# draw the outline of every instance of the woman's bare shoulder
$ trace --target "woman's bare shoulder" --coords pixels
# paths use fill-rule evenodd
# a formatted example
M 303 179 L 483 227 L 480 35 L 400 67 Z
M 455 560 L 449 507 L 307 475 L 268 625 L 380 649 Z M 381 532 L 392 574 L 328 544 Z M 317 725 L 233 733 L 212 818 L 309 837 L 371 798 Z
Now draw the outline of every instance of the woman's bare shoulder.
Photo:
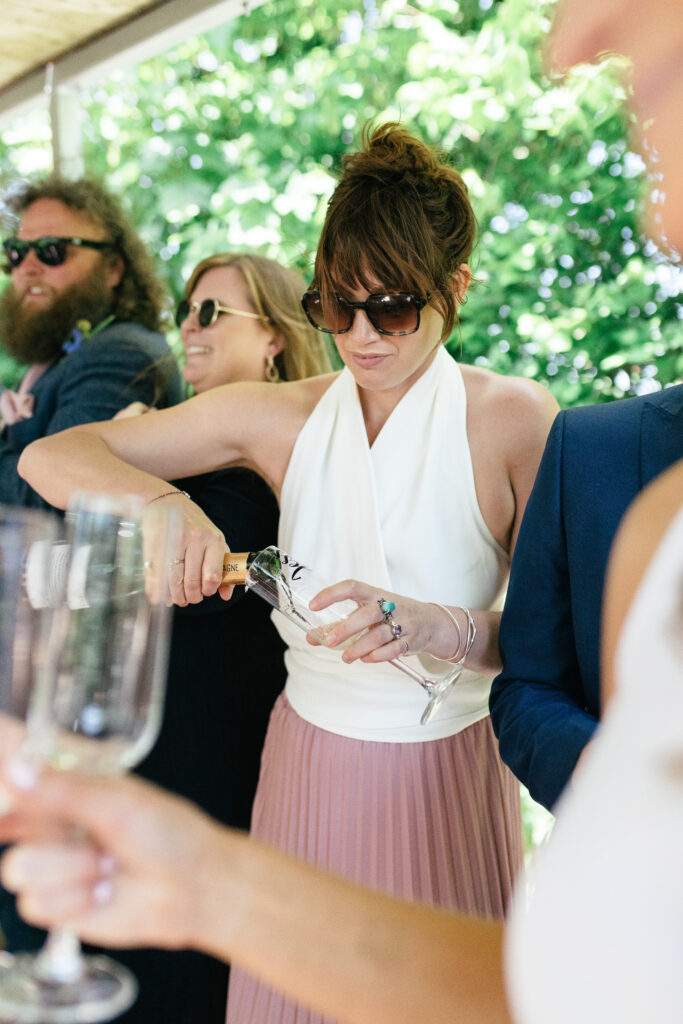
M 460 364 L 466 390 L 468 405 L 468 417 L 473 422 L 481 421 L 503 429 L 509 434 L 517 435 L 540 429 L 546 432 L 559 409 L 557 401 L 545 386 L 531 379 L 514 376 L 506 376 L 481 367 Z
M 190 400 L 187 404 L 197 409 L 206 409 L 209 414 L 214 411 L 234 411 L 239 415 L 242 411 L 257 412 L 259 416 L 282 418 L 290 415 L 298 419 L 302 414 L 308 415 L 337 376 L 337 372 L 290 382 L 282 382 L 275 385 L 261 382 L 242 382 L 223 385 L 210 390 Z

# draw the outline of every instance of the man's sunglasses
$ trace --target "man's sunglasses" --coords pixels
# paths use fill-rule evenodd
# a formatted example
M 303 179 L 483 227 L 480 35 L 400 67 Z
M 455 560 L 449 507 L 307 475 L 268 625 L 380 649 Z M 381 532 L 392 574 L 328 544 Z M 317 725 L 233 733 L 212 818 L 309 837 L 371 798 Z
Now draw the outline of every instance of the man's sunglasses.
M 397 336 L 413 334 L 418 330 L 420 323 L 420 312 L 427 303 L 428 298 L 421 298 L 410 293 L 372 293 L 364 302 L 350 302 L 337 295 L 333 295 L 324 305 L 319 291 L 307 291 L 302 298 L 302 306 L 309 321 L 317 330 L 332 334 L 346 333 L 351 329 L 356 310 L 363 309 L 373 327 L 381 334 Z
M 225 306 L 215 299 L 206 299 L 201 302 L 182 299 L 177 308 L 175 321 L 178 328 L 187 318 L 191 312 L 197 312 L 197 318 L 200 328 L 206 328 L 212 326 L 221 314 L 229 314 L 252 318 L 263 321 L 268 320 L 258 314 Z
M 69 238 L 52 236 L 46 236 L 31 241 L 12 238 L 3 241 L 3 248 L 8 262 L 11 268 L 17 268 L 27 256 L 30 250 L 34 251 L 38 259 L 46 266 L 54 267 L 62 265 L 67 259 L 69 245 L 98 250 L 109 249 L 113 247 L 111 242 L 85 239 L 74 237 Z

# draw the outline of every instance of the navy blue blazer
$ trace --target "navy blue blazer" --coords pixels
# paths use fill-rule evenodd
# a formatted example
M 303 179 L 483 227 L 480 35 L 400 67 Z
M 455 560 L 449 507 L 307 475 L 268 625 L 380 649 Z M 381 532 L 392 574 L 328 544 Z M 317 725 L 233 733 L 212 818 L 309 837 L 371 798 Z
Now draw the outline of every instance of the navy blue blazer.
M 176 404 L 184 398 L 184 387 L 175 359 L 163 336 L 132 322 L 115 322 L 83 342 L 80 347 L 49 367 L 39 378 L 31 391 L 34 396 L 33 417 L 4 428 L 0 434 L 0 503 L 47 508 L 51 507 L 17 473 L 18 460 L 24 448 L 34 440 L 78 424 L 107 419 L 131 402 L 140 401 L 161 406 Z
M 609 551 L 621 518 L 634 497 L 651 480 L 683 455 L 683 384 L 650 395 L 561 412 L 552 427 L 516 544 L 500 634 L 503 671 L 493 682 L 490 699 L 491 720 L 500 745 L 501 756 L 538 802 L 551 809 L 568 780 L 584 747 L 594 734 L 600 711 L 599 639 L 604 578 Z

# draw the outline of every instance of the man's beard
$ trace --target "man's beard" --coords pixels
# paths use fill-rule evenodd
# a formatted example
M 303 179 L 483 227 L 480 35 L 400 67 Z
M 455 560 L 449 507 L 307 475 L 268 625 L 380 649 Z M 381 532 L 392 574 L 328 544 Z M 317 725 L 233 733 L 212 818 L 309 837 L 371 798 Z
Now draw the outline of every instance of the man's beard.
M 19 363 L 23 364 L 52 362 L 62 355 L 62 347 L 78 320 L 88 320 L 93 328 L 110 312 L 112 304 L 112 291 L 102 280 L 102 267 L 96 266 L 88 277 L 57 294 L 48 305 L 38 309 L 32 308 L 31 301 L 25 302 L 19 297 L 13 284 L 9 283 L 0 299 L 0 346 Z

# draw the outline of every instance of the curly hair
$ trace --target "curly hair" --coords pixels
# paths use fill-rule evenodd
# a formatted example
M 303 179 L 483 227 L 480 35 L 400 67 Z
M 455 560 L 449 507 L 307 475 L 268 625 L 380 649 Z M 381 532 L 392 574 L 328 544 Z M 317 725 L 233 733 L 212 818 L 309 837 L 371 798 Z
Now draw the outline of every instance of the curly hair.
M 282 335 L 284 342 L 283 350 L 275 356 L 275 362 L 282 380 L 294 380 L 329 372 L 332 368 L 323 337 L 308 323 L 301 305 L 301 297 L 306 289 L 305 281 L 298 273 L 269 258 L 249 253 L 219 253 L 202 260 L 193 271 L 185 288 L 185 297 L 189 299 L 203 274 L 212 269 L 222 267 L 233 267 L 241 273 L 246 283 L 254 311 L 267 320 L 277 333 Z
M 86 178 L 73 181 L 52 175 L 47 178 L 25 182 L 6 199 L 6 206 L 18 217 L 40 199 L 58 200 L 71 210 L 77 210 L 102 227 L 112 244 L 113 251 L 121 257 L 124 263 L 124 270 L 119 284 L 114 290 L 114 304 L 111 312 L 121 321 L 136 321 L 151 330 L 160 330 L 162 322 L 162 315 L 166 302 L 166 291 L 156 272 L 153 261 L 140 238 L 128 221 L 119 203 L 99 181 Z
M 360 150 L 343 158 L 341 179 L 331 198 L 316 255 L 313 286 L 320 290 L 323 302 L 335 292 L 347 296 L 357 287 L 375 291 L 378 279 L 386 289 L 429 295 L 431 303 L 444 318 L 443 338 L 448 337 L 458 316 L 453 283 L 461 265 L 469 262 L 475 243 L 477 226 L 464 179 L 440 155 L 393 121 L 374 128 L 367 124 L 363 130 Z

